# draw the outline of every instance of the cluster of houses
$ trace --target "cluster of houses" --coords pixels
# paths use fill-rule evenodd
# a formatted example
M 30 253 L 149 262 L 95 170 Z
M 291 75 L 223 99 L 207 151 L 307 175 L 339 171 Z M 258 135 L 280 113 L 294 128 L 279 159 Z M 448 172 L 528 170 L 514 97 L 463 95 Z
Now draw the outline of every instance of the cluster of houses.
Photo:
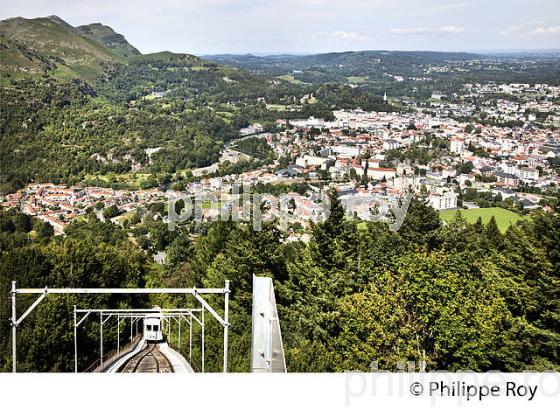
M 520 192 L 519 187 L 526 186 L 544 189 L 560 186 L 560 178 L 550 166 L 549 159 L 560 156 L 559 136 L 557 132 L 538 128 L 513 129 L 494 126 L 477 126 L 473 129 L 452 118 L 445 118 L 437 107 L 434 112 L 400 113 L 366 112 L 362 110 L 335 111 L 335 121 L 329 121 L 313 118 L 277 122 L 284 130 L 274 133 L 262 133 L 255 136 L 266 141 L 279 157 L 288 157 L 291 161 L 286 167 L 277 167 L 274 172 L 268 167 L 220 178 L 206 178 L 189 186 L 189 191 L 228 196 L 234 184 L 254 185 L 259 184 L 281 184 L 306 181 L 311 189 L 305 194 L 290 193 L 296 206 L 291 213 L 301 225 L 321 217 L 321 211 L 309 198 L 319 191 L 333 188 L 337 190 L 349 216 L 365 219 L 389 214 L 391 207 L 408 192 L 423 193 L 435 210 L 459 209 L 461 205 L 470 207 L 477 206 L 471 203 L 459 204 L 459 193 L 467 188 L 499 195 L 504 199 L 511 198 L 523 204 L 525 209 L 537 208 L 541 199 L 539 195 Z M 447 142 L 446 152 L 423 166 L 410 160 L 392 162 L 388 167 L 387 154 L 393 150 L 405 150 L 413 144 L 420 147 L 429 144 L 425 137 L 429 134 Z M 461 168 L 462 164 L 471 164 L 465 173 Z
M 88 208 L 96 210 L 102 219 L 101 210 L 115 204 L 121 212 L 128 212 L 153 202 L 165 200 L 165 195 L 156 189 L 134 191 L 114 190 L 110 188 L 67 186 L 50 183 L 32 183 L 25 188 L 1 198 L 0 206 L 7 208 L 16 208 L 25 214 L 33 216 L 52 225 L 56 234 L 62 234 L 67 224 L 83 216 Z
M 313 118 L 285 121 L 279 119 L 278 124 L 289 128 L 284 131 L 263 136 L 279 156 L 289 156 L 293 162 L 277 171 L 277 176 L 287 180 L 306 180 L 311 183 L 319 179 L 328 180 L 327 186 L 337 189 L 345 201 L 353 204 L 352 214 L 365 219 L 374 211 L 383 213 L 407 191 L 425 192 L 431 205 L 438 210 L 459 208 L 459 193 L 466 188 L 514 199 L 528 209 L 537 208 L 542 197 L 536 194 L 523 193 L 519 188 L 526 187 L 544 190 L 560 186 L 560 179 L 555 169 L 551 168 L 549 161 L 560 157 L 560 136 L 554 127 L 532 126 L 533 115 L 525 115 L 526 109 L 546 113 L 544 125 L 557 124 L 560 107 L 548 98 L 528 98 L 515 102 L 500 99 L 497 104 L 482 108 L 490 115 L 505 121 L 522 117 L 528 122 L 522 127 L 473 124 L 455 118 L 473 115 L 474 107 L 459 104 L 437 103 L 428 109 L 407 113 L 366 112 L 362 110 L 343 110 L 335 112 L 335 121 Z M 428 133 L 447 142 L 447 153 L 431 160 L 429 164 L 421 165 L 408 160 L 394 162 L 388 167 L 386 157 L 389 151 L 407 148 L 413 144 L 422 147 Z M 536 90 L 539 96 L 558 97 L 560 88 L 538 85 L 532 86 L 512 84 L 498 87 L 498 91 L 519 95 Z M 274 178 L 264 171 L 259 177 L 253 175 L 253 181 L 263 177 L 270 182 Z M 470 85 L 471 93 L 479 93 L 479 87 Z M 470 165 L 466 172 L 461 168 L 465 163 Z M 311 139 L 306 133 L 314 129 Z

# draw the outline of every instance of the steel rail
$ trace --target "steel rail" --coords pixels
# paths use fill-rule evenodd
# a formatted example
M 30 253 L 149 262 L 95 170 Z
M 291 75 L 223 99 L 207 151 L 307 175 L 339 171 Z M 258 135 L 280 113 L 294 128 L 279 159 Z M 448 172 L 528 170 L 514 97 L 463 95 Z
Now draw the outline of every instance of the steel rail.
M 150 355 L 151 353 L 155 347 L 155 343 L 150 350 L 143 355 L 142 356 L 135 364 L 134 368 L 132 372 L 132 373 L 136 373 L 136 371 L 139 365 L 149 353 Z

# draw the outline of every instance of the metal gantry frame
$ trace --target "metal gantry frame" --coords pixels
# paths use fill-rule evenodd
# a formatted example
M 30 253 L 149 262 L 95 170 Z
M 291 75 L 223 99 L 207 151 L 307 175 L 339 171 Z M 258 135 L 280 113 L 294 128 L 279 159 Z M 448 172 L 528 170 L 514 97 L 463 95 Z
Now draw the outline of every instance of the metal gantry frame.
M 117 355 L 120 354 L 120 325 L 122 320 L 130 319 L 131 329 L 130 342 L 133 338 L 133 326 L 136 322 L 136 327 L 135 334 L 138 334 L 138 322 L 148 314 L 153 313 L 161 315 L 163 320 L 167 320 L 169 324 L 172 317 L 178 324 L 179 335 L 179 349 L 181 338 L 181 320 L 183 319 L 188 323 L 190 328 L 189 335 L 189 361 L 192 361 L 192 322 L 195 321 L 203 328 L 204 324 L 195 314 L 204 310 L 204 307 L 200 308 L 177 308 L 173 309 L 163 308 L 155 308 L 151 309 L 147 308 L 109 309 L 78 309 L 75 304 L 73 313 L 74 319 L 74 371 L 77 373 L 78 352 L 77 347 L 77 329 L 86 319 L 92 313 L 100 315 L 100 364 L 104 364 L 103 333 L 103 325 L 112 317 L 117 317 Z M 204 356 L 201 357 L 202 367 L 204 369 Z M 78 320 L 78 314 L 84 315 Z M 170 334 L 170 324 L 167 332 Z M 204 344 L 204 337 L 200 343 Z
M 223 326 L 223 373 L 227 372 L 228 362 L 229 300 L 229 281 L 226 279 L 224 288 L 47 288 L 16 288 L 16 281 L 12 281 L 11 295 L 12 313 L 11 321 L 12 331 L 12 371 L 17 373 L 17 328 L 23 321 L 42 301 L 48 294 L 174 294 L 193 295 L 201 306 L 201 319 L 200 323 L 204 324 L 204 314 L 206 310 Z M 17 317 L 16 306 L 18 294 L 38 294 L 39 296 L 19 318 Z M 201 295 L 224 294 L 224 316 L 223 319 Z M 77 328 L 94 309 L 89 309 L 89 313 L 84 309 L 85 315 L 77 322 L 77 313 L 81 311 L 74 307 L 74 318 L 75 354 L 77 358 Z M 103 324 L 103 315 L 100 314 L 101 329 Z M 204 356 L 204 343 L 202 343 L 202 356 Z M 202 326 L 202 337 L 204 340 L 204 326 Z M 131 324 L 135 323 L 131 316 Z M 192 334 L 192 322 L 191 324 L 191 336 Z M 75 361 L 75 372 L 77 367 Z M 102 339 L 102 330 L 100 329 Z

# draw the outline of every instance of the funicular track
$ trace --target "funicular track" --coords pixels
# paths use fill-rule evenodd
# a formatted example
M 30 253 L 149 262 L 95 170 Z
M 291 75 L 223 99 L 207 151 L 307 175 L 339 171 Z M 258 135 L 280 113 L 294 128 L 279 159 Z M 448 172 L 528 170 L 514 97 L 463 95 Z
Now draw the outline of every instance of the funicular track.
M 160 351 L 157 343 L 149 344 L 141 351 L 129 359 L 119 372 L 124 373 L 170 373 L 174 372 L 173 368 L 168 358 Z

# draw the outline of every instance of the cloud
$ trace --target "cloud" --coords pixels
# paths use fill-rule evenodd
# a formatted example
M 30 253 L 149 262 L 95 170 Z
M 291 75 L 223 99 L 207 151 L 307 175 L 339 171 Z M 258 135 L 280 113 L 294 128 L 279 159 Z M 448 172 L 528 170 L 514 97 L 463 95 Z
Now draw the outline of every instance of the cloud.
M 500 34 L 505 35 L 526 35 L 527 33 L 531 28 L 537 26 L 535 25 L 543 24 L 543 22 L 537 22 L 534 21 L 530 22 L 526 22 L 518 24 L 512 25 L 507 25 L 506 28 L 501 31 L 500 30 Z
M 544 21 L 532 21 L 513 25 L 507 25 L 505 29 L 500 32 L 500 34 L 508 36 L 512 36 L 524 37 L 536 35 L 556 34 L 560 34 L 560 26 L 546 26 Z
M 477 1 L 464 1 L 466 2 L 450 3 L 449 3 L 441 5 L 437 5 L 432 7 L 426 10 L 430 13 L 445 12 L 455 10 L 460 8 L 464 8 L 469 7 L 477 3 L 475 2 Z
M 342 41 L 367 41 L 370 37 L 354 32 L 349 32 L 337 30 L 338 31 L 326 32 L 321 32 L 320 35 Z
M 395 29 L 389 30 L 392 34 L 408 36 L 430 36 L 453 35 L 462 33 L 466 30 L 462 27 L 450 26 L 444 26 L 439 28 L 426 28 L 422 27 L 418 28 L 405 28 Z
M 553 34 L 560 34 L 560 26 L 552 26 L 548 27 L 539 27 L 529 32 L 528 34 L 532 35 Z

